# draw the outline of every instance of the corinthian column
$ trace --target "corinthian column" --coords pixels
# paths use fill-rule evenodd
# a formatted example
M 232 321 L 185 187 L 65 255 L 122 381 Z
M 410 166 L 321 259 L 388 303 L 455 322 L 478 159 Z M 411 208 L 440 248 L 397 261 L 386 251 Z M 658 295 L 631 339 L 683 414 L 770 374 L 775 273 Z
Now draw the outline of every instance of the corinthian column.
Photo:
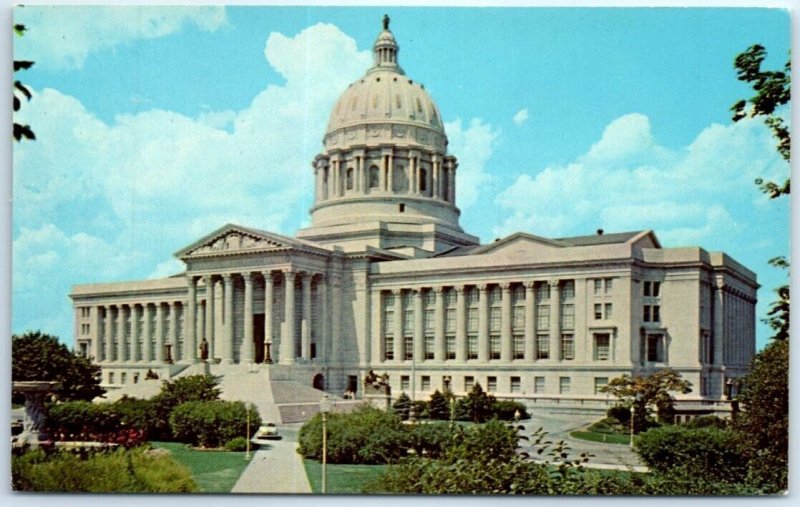
M 232 275 L 228 273 L 222 275 L 224 287 L 223 297 L 224 299 L 223 309 L 224 307 L 223 324 L 222 362 L 226 364 L 233 364 L 233 294 L 234 292 Z
M 479 292 L 479 299 L 478 303 L 479 307 L 478 351 L 478 358 L 480 362 L 484 362 L 488 361 L 489 355 L 489 318 L 487 286 L 486 284 L 481 284 L 476 286 Z
M 164 361 L 164 310 L 163 312 L 164 304 L 159 302 L 156 306 L 155 342 L 155 358 L 156 362 L 161 363 Z
M 301 357 L 305 360 L 311 360 L 310 350 L 311 334 L 311 287 L 312 275 L 308 273 L 302 273 L 302 311 L 301 334 Z
M 394 359 L 399 362 L 403 360 L 404 353 L 403 332 L 403 320 L 402 291 L 399 289 L 393 289 L 392 293 L 394 296 L 394 314 L 395 318 L 394 325 Z
M 139 348 L 139 314 L 138 305 L 134 304 L 131 307 L 131 322 L 130 355 L 129 360 L 132 362 L 136 362 L 140 361 Z
M 423 292 L 421 288 L 414 291 L 414 334 L 413 338 L 414 342 L 414 348 L 413 352 L 415 361 L 424 361 L 425 359 L 423 343 L 424 345 L 424 323 L 423 300 Z
M 502 296 L 501 303 L 501 361 L 510 361 L 512 358 L 512 335 L 511 330 L 512 324 L 511 283 L 501 283 Z
M 205 288 L 205 323 L 204 337 L 208 343 L 209 353 L 209 358 L 212 359 L 215 357 L 214 346 L 215 305 L 215 300 L 214 279 L 212 275 L 207 275 L 203 277 Z
M 248 272 L 243 274 L 244 280 L 244 324 L 243 328 L 244 332 L 243 342 L 240 351 L 240 363 L 246 363 L 250 364 L 254 362 L 254 349 L 253 326 L 253 283 L 252 274 Z
M 190 363 L 196 362 L 196 315 L 197 311 L 196 304 L 196 290 L 197 278 L 194 276 L 188 276 L 188 303 L 186 313 L 184 317 L 184 328 L 185 336 L 183 352 L 183 360 Z
M 151 328 L 152 322 L 152 306 L 148 303 L 143 304 L 143 324 L 142 335 L 143 333 L 142 356 L 143 362 L 148 363 L 152 362 L 152 348 L 151 350 L 152 334 Z
M 113 344 L 113 306 L 106 306 L 105 309 L 105 355 L 104 360 L 110 363 L 113 359 L 113 351 L 114 353 Z
M 535 331 L 535 300 L 534 281 L 529 281 L 524 284 L 526 289 L 525 310 L 525 361 L 533 361 L 535 358 L 535 344 L 536 340 Z
M 457 292 L 456 309 L 456 362 L 463 363 L 466 361 L 466 310 L 465 289 L 464 285 L 459 285 L 454 288 Z
M 264 336 L 265 342 L 272 342 L 273 338 L 273 309 L 274 287 L 274 280 L 273 280 L 271 271 L 263 271 L 262 274 L 264 277 L 265 284 L 264 307 Z
M 558 280 L 551 280 L 550 283 L 551 292 L 550 297 L 550 359 L 559 361 L 561 360 L 560 333 L 561 335 L 560 316 L 561 305 L 560 298 L 560 288 Z
M 296 355 L 295 350 L 295 282 L 296 272 L 289 270 L 284 270 L 285 300 L 285 320 L 282 333 L 280 347 L 280 364 L 294 364 Z
M 434 356 L 437 361 L 443 361 L 446 359 L 445 348 L 445 312 L 444 287 L 440 286 L 434 288 L 435 294 L 434 323 Z
M 118 310 L 117 327 L 117 361 L 122 362 L 126 360 L 125 341 L 126 338 L 125 327 L 126 314 L 124 305 L 120 305 Z

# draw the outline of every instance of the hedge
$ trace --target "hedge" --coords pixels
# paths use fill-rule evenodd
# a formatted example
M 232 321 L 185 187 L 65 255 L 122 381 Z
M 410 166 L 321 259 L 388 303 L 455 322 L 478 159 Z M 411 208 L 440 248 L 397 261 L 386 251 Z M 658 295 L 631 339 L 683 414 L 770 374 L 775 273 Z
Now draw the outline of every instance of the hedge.
M 237 437 L 246 437 L 248 424 L 248 409 L 243 402 L 212 400 L 214 401 L 192 401 L 180 404 L 171 413 L 169 419 L 171 431 L 176 440 L 198 446 L 210 448 L 220 447 L 229 441 Z M 250 415 L 249 424 L 251 437 L 260 425 L 261 420 L 254 406 L 250 404 L 249 411 Z

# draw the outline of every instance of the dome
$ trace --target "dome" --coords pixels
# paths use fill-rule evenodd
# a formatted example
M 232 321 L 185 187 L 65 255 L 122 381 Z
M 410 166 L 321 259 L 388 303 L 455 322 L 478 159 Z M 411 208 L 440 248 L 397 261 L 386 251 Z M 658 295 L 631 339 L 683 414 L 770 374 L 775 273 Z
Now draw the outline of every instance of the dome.
M 395 130 L 410 126 L 409 135 L 415 135 L 420 141 L 433 141 L 441 146 L 447 146 L 440 114 L 438 108 L 422 84 L 408 77 L 399 65 L 397 57 L 399 48 L 385 18 L 384 28 L 378 36 L 374 45 L 374 64 L 362 78 L 350 84 L 334 105 L 328 124 L 326 134 L 326 145 L 331 140 L 336 148 L 341 146 L 336 140 L 344 131 L 352 127 L 361 127 L 372 126 L 372 136 L 378 137 L 377 130 L 381 124 L 396 126 Z

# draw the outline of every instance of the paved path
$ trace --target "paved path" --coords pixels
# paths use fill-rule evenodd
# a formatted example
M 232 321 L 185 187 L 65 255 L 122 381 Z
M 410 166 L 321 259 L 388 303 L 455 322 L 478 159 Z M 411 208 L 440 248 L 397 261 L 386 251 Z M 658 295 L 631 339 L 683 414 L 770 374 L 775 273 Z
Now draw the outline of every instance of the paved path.
M 304 468 L 301 456 L 296 452 L 297 442 L 285 438 L 281 440 L 272 441 L 269 448 L 256 451 L 250 463 L 238 480 L 231 492 L 236 493 L 257 493 L 290 494 L 311 493 L 311 487 Z

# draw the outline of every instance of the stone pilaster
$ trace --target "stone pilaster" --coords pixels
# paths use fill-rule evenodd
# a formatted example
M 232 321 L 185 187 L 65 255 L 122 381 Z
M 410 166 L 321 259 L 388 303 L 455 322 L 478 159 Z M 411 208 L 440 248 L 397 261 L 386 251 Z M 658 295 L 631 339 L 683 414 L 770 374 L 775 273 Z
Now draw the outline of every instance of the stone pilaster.
M 125 342 L 127 338 L 125 331 L 125 323 L 126 317 L 125 305 L 121 305 L 118 307 L 117 320 L 117 362 L 124 362 L 126 358 Z
M 403 361 L 403 320 L 404 318 L 402 300 L 402 290 L 398 289 L 393 289 L 392 293 L 394 296 L 394 314 L 395 318 L 394 325 L 394 357 L 395 361 L 399 362 Z
M 445 312 L 444 287 L 439 286 L 434 288 L 435 294 L 435 298 L 434 333 L 434 356 L 437 361 L 443 361 L 446 359 L 445 348 Z
M 714 306 L 713 353 L 713 361 L 715 365 L 720 365 L 723 363 L 724 345 L 724 341 L 725 291 L 725 284 L 720 284 L 714 287 Z
M 550 288 L 550 360 L 561 361 L 560 344 L 560 337 L 561 333 L 560 318 L 561 303 L 560 298 L 560 288 L 558 280 L 549 280 Z
M 526 296 L 525 303 L 525 360 L 529 362 L 535 360 L 535 347 L 536 343 L 535 320 L 535 285 L 533 281 L 529 281 L 525 283 L 525 292 Z
M 196 325 L 197 303 L 196 291 L 197 287 L 197 278 L 194 276 L 188 276 L 188 298 L 186 312 L 184 316 L 184 344 L 182 354 L 182 361 L 195 364 L 197 355 L 196 352 Z
M 306 361 L 311 359 L 310 349 L 311 337 L 311 289 L 312 275 L 309 273 L 301 273 L 302 291 L 302 310 L 301 333 L 301 357 Z
M 234 335 L 233 306 L 234 286 L 232 274 L 227 273 L 222 275 L 223 281 L 223 296 L 224 300 L 223 305 L 223 332 L 222 355 L 222 362 L 226 364 L 233 364 L 233 339 Z
M 479 315 L 478 342 L 478 360 L 481 362 L 487 362 L 489 357 L 489 310 L 488 303 L 487 284 L 481 284 L 476 286 L 479 293 L 478 310 Z
M 462 363 L 466 362 L 466 302 L 465 285 L 459 285 L 454 288 L 457 292 L 456 309 L 456 363 Z
M 423 290 L 420 288 L 414 292 L 414 350 L 413 352 L 415 361 L 425 361 L 424 346 L 424 321 L 423 298 Z
M 112 362 L 114 355 L 113 342 L 114 334 L 113 319 L 114 315 L 113 306 L 110 305 L 105 307 L 105 322 L 104 343 L 105 349 L 104 362 Z
M 295 328 L 295 282 L 296 272 L 291 270 L 284 270 L 284 279 L 285 291 L 284 289 L 285 301 L 284 307 L 285 313 L 283 331 L 281 338 L 280 349 L 280 364 L 294 364 L 296 356 L 295 347 L 295 341 L 296 337 Z

